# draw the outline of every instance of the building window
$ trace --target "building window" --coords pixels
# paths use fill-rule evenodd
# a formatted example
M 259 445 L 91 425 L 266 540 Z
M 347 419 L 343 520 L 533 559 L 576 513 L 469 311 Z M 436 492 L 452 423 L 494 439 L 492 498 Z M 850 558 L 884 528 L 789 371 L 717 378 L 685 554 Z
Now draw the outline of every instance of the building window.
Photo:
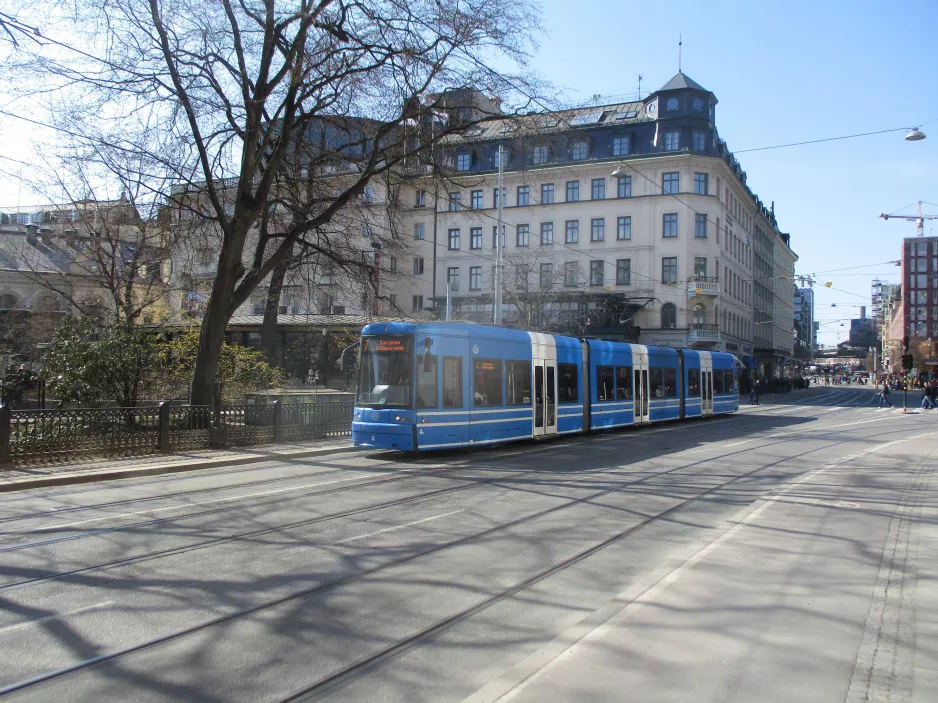
M 447 282 L 450 291 L 459 291 L 459 267 L 449 267 L 447 270 Z
M 530 187 L 526 185 L 522 186 L 517 186 L 517 206 L 526 206 L 530 205 Z
M 678 217 L 677 213 L 668 213 L 663 215 L 663 238 L 673 238 L 678 236 Z
M 483 209 L 483 192 L 480 188 L 479 190 L 471 190 L 471 208 L 475 210 Z
M 694 262 L 694 275 L 697 280 L 702 280 L 707 278 L 707 257 L 695 257 Z
M 448 235 L 448 248 L 451 250 L 458 250 L 460 246 L 460 229 L 450 229 Z
M 413 295 L 412 298 L 412 312 L 421 312 L 423 309 L 423 295 Z
M 474 227 L 470 229 L 470 249 L 482 249 L 482 227 Z
M 550 204 L 554 203 L 554 183 L 546 183 L 541 185 L 541 204 Z
M 567 261 L 564 266 L 564 285 L 568 287 L 574 287 L 578 285 L 578 262 L 574 261 Z
M 591 218 L 591 241 L 595 242 L 604 241 L 604 218 Z
M 588 158 L 589 154 L 589 143 L 584 140 L 574 142 L 572 152 L 572 160 L 584 160 Z
M 389 259 L 389 271 L 393 273 L 397 272 L 397 261 L 396 257 L 392 256 Z
M 630 263 L 631 265 L 630 259 L 617 259 L 616 264 L 616 285 L 630 285 Z
M 617 240 L 623 241 L 624 240 L 631 240 L 631 216 L 621 216 L 617 218 Z
M 533 147 L 531 155 L 531 163 L 535 165 L 541 165 L 547 163 L 549 156 L 549 150 L 547 145 L 538 145 Z
M 677 283 L 677 257 L 662 257 L 662 278 L 661 282 L 667 284 L 673 284 Z
M 661 329 L 676 329 L 676 306 L 672 303 L 665 303 L 661 309 Z
M 472 159 L 470 153 L 459 153 L 457 156 L 457 171 L 469 171 L 471 167 L 471 163 Z
M 449 197 L 448 208 L 449 211 L 460 211 L 461 193 L 455 192 L 457 193 L 449 193 Z
M 568 181 L 566 184 L 566 202 L 574 202 L 579 201 L 579 181 Z
M 508 149 L 503 148 L 496 151 L 493 156 L 493 165 L 495 169 L 502 167 L 507 168 L 510 160 Z
M 418 189 L 415 193 L 415 207 L 420 208 L 425 207 L 425 191 Z
M 604 261 L 599 261 L 594 260 L 590 262 L 590 286 L 603 286 L 603 271 Z
M 612 145 L 612 156 L 627 156 L 629 153 L 629 136 L 622 136 L 620 137 L 614 137 Z
M 671 97 L 666 102 L 666 111 L 670 112 L 678 110 L 680 105 L 677 97 Z
M 579 235 L 579 224 L 578 220 L 573 220 L 565 222 L 565 243 L 578 243 Z
M 691 109 L 696 112 L 703 112 L 703 103 L 702 99 L 694 97 L 692 101 Z
M 550 288 L 553 284 L 553 263 L 540 263 L 540 288 Z
M 390 294 L 389 297 L 389 304 L 392 310 L 397 308 L 397 295 L 395 294 Z
M 529 224 L 520 224 L 516 226 L 516 247 L 527 247 L 529 244 Z
M 695 214 L 695 238 L 700 238 L 702 239 L 707 238 L 707 215 L 698 213 L 699 214 Z
M 631 176 L 619 176 L 617 186 L 617 198 L 628 198 L 632 196 L 632 185 Z
M 680 147 L 680 133 L 677 131 L 665 132 L 664 149 L 666 151 L 677 151 Z
M 705 173 L 695 172 L 694 177 L 694 190 L 695 194 L 704 195 L 708 195 L 708 174 Z
M 541 223 L 540 242 L 542 246 L 547 245 L 552 245 L 553 243 L 554 230 L 552 222 Z
M 591 196 L 592 200 L 603 200 L 605 197 L 605 178 L 596 178 L 591 180 Z
M 425 223 L 417 223 L 414 227 L 414 240 L 425 240 Z
M 413 275 L 423 275 L 424 271 L 424 257 L 414 257 L 413 262 Z
M 679 172 L 665 172 L 662 177 L 662 193 L 667 194 L 676 194 L 680 192 L 680 183 L 679 185 L 680 176 Z
M 706 135 L 701 132 L 692 132 L 693 148 L 694 151 L 702 152 L 706 151 Z
M 469 269 L 469 290 L 476 291 L 481 290 L 481 286 L 482 266 L 471 266 Z
M 498 225 L 492 227 L 492 249 L 497 248 L 498 244 L 497 239 L 497 235 Z M 503 249 L 505 248 L 505 230 L 503 225 L 500 244 Z

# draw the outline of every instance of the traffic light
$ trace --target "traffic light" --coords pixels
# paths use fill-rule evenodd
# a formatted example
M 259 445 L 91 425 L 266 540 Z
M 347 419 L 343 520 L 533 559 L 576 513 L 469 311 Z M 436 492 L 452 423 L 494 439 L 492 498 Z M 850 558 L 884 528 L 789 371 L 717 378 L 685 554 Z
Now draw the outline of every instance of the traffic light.
M 902 367 L 904 371 L 910 371 L 913 367 L 914 362 L 912 354 L 904 354 L 902 357 Z
M 906 350 L 908 349 L 910 341 L 910 339 L 908 335 L 907 335 L 903 337 L 903 349 Z

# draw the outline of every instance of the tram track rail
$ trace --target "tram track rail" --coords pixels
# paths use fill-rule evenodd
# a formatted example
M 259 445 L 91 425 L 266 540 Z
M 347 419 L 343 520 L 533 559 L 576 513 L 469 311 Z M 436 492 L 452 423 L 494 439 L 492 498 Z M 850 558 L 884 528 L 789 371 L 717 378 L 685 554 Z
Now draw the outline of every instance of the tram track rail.
M 577 498 L 568 499 L 562 503 L 417 552 L 401 556 L 362 570 L 213 618 L 173 632 L 106 653 L 0 688 L 0 696 L 13 693 L 79 673 L 90 668 L 160 646 L 167 645 L 218 626 L 310 596 L 327 593 L 428 556 L 486 539 L 496 534 L 582 504 L 625 491 L 631 487 L 733 455 L 752 451 L 752 447 L 719 456 L 689 462 Z M 845 439 L 836 441 L 822 440 L 825 445 L 771 461 L 696 492 L 618 532 L 554 564 L 531 575 L 469 607 L 435 622 L 406 637 L 291 693 L 281 700 L 292 701 L 313 697 L 339 686 L 504 600 L 583 561 L 640 530 L 686 507 L 734 484 L 789 462 L 801 461 L 807 456 L 853 440 Z M 616 470 L 605 470 L 597 473 L 610 474 Z M 780 440 L 777 444 L 793 440 Z
M 388 501 L 262 528 L 214 537 L 193 543 L 151 551 L 78 568 L 0 584 L 0 593 L 84 574 L 96 572 L 197 551 L 209 547 L 251 539 L 273 533 L 307 527 L 338 519 L 385 509 L 440 496 L 447 495 L 516 479 L 543 471 L 538 468 L 523 470 L 482 479 L 473 479 L 454 486 L 444 487 Z M 680 468 L 690 468 L 714 461 L 724 460 L 737 455 L 794 440 L 785 438 L 776 438 L 775 440 L 694 461 Z M 452 471 L 448 468 L 424 473 L 409 473 L 405 476 L 390 477 L 363 484 L 345 485 L 317 492 L 313 495 L 319 495 L 408 479 L 416 476 L 425 477 Z M 239 505 L 205 511 L 201 513 L 167 517 L 140 523 L 149 524 L 185 519 L 247 506 Z M 577 473 L 577 477 L 557 484 L 566 486 L 592 478 L 597 475 L 620 472 L 628 469 L 613 470 L 604 469 Z M 85 534 L 31 543 L 22 548 L 42 546 L 61 540 L 81 538 Z M 671 473 L 677 469 L 651 474 L 623 486 L 625 487 Z M 634 458 L 639 462 L 647 455 L 653 455 L 660 451 L 660 446 L 649 449 Z M 127 529 L 134 525 L 123 525 L 105 529 L 99 532 L 114 532 Z M 851 440 L 842 440 L 827 445 L 831 446 Z M 822 437 L 833 432 L 821 432 Z M 572 466 L 584 463 L 576 460 Z

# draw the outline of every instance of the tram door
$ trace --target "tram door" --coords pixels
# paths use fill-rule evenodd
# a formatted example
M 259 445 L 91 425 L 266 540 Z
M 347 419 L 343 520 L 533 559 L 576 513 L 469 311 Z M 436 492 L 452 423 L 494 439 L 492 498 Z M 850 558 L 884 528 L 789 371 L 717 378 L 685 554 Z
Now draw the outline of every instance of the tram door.
M 552 336 L 538 333 L 529 333 L 532 339 L 533 393 L 533 409 L 534 413 L 533 432 L 533 437 L 539 437 L 557 434 L 557 423 L 556 419 L 557 399 L 556 349 Z
M 709 352 L 700 352 L 701 376 L 701 415 L 713 415 L 713 374 L 712 359 Z
M 630 345 L 632 350 L 633 369 L 634 409 L 634 424 L 650 423 L 649 397 L 650 393 L 648 358 L 647 349 L 640 345 Z

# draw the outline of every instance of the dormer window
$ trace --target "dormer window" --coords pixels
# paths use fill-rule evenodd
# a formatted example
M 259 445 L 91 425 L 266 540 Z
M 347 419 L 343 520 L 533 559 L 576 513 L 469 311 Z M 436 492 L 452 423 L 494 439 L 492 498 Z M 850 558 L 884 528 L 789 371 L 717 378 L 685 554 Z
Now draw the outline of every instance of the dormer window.
M 680 105 L 678 98 L 672 97 L 667 100 L 666 105 L 666 110 L 669 112 L 678 110 Z
M 699 98 L 693 98 L 691 106 L 693 112 L 703 112 L 703 101 Z
M 548 163 L 549 153 L 549 149 L 547 145 L 537 145 L 533 147 L 531 154 L 531 163 L 535 165 L 540 165 Z
M 618 137 L 614 137 L 612 141 L 612 155 L 617 157 L 622 156 L 627 156 L 629 153 L 629 136 L 620 136 Z
M 572 160 L 584 160 L 588 158 L 589 154 L 589 142 L 585 140 L 581 140 L 573 143 L 572 156 Z
M 458 171 L 470 171 L 472 162 L 472 157 L 471 153 L 464 153 L 466 152 L 457 154 L 456 165 Z

